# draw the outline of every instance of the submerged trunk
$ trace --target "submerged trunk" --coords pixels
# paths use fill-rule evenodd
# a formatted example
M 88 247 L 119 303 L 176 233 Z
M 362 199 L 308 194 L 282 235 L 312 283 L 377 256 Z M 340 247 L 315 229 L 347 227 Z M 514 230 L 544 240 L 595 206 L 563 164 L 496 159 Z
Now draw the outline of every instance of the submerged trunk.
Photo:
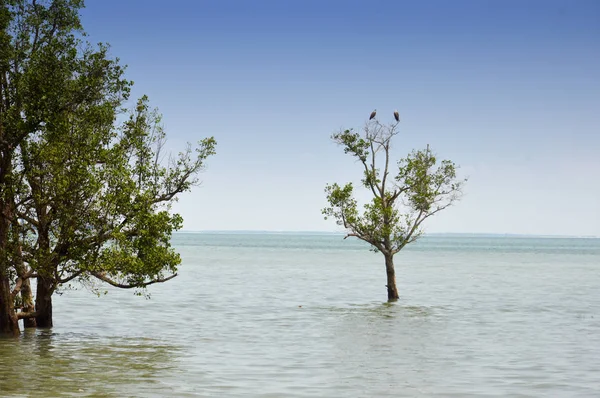
M 38 276 L 37 282 L 35 310 L 40 314 L 35 319 L 38 328 L 49 328 L 53 326 L 52 319 L 52 296 L 54 289 L 52 281 Z
M 14 298 L 12 295 L 9 273 L 7 250 L 8 235 L 9 227 L 9 220 L 11 216 L 10 208 L 0 194 L 0 335 L 18 335 L 20 331 L 17 316 L 14 305 Z M 0 165 L 0 171 L 2 171 L 2 165 Z M 3 186 L 0 182 L 0 188 Z
M 30 282 L 30 278 L 24 275 L 29 273 L 27 268 L 23 262 L 23 257 L 21 248 L 20 246 L 16 248 L 15 255 L 15 260 L 17 263 L 15 266 L 18 276 L 22 280 L 19 294 L 20 294 L 22 306 L 21 311 L 23 312 L 30 313 L 34 312 L 35 308 L 33 297 L 33 293 Z M 36 327 L 36 323 L 35 318 L 23 318 L 23 324 L 25 328 L 31 328 Z
M 393 260 L 393 255 L 385 255 L 386 270 L 387 276 L 387 286 L 386 284 L 388 295 L 388 301 L 395 301 L 399 299 L 399 296 L 396 284 L 395 272 Z
M 11 296 L 11 292 L 9 280 L 7 276 L 0 274 L 0 335 L 17 335 L 20 333 L 17 315 L 14 306 L 14 302 Z
M 23 306 L 22 311 L 25 312 L 34 312 L 35 308 L 33 299 L 33 295 L 29 279 L 26 279 L 23 283 L 21 289 L 21 294 Z M 35 318 L 28 318 L 23 320 L 23 324 L 24 328 L 35 328 L 37 325 Z

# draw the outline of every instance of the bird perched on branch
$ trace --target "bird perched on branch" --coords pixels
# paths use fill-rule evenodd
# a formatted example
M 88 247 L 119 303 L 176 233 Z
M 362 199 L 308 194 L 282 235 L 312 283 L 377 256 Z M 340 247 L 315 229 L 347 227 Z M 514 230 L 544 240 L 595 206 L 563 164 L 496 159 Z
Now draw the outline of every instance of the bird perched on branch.
M 399 119 L 399 114 L 397 110 L 395 110 L 394 113 L 394 117 L 397 122 L 399 122 L 400 118 Z
M 369 120 L 373 119 L 376 115 L 376 108 L 370 115 L 370 116 Z

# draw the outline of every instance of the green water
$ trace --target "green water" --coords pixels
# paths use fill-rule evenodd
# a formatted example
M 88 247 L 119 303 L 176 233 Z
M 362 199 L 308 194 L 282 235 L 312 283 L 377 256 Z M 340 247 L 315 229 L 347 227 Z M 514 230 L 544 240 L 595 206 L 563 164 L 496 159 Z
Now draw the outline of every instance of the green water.
M 600 394 L 600 240 L 590 239 L 427 237 L 396 257 L 401 301 L 392 305 L 385 303 L 385 274 L 381 255 L 371 253 L 362 244 L 330 235 L 254 234 L 178 234 L 174 240 L 184 260 L 179 277 L 161 286 L 152 286 L 150 301 L 112 288 L 107 296 L 97 298 L 84 288 L 55 297 L 55 326 L 52 330 L 28 331 L 18 339 L 0 339 L 0 396 L 51 396 L 304 397 L 527 396 L 594 397 Z

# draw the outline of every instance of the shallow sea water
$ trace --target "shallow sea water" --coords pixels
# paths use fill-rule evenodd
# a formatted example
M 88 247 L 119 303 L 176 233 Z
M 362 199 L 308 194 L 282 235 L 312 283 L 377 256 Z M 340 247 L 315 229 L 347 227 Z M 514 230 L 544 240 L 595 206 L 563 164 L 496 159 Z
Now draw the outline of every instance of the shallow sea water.
M 109 289 L 107 295 L 98 298 L 84 288 L 54 296 L 54 329 L 24 332 L 19 339 L 0 339 L 0 396 L 212 397 L 216 396 L 287 397 L 600 397 L 600 239 L 450 237 L 434 236 L 424 238 L 395 257 L 401 301 L 391 304 L 385 302 L 385 274 L 382 255 L 371 252 L 359 242 L 341 239 L 339 235 L 254 234 L 216 234 L 177 234 L 173 241 L 184 259 L 177 279 L 150 288 L 151 300 L 134 296 L 131 291 Z

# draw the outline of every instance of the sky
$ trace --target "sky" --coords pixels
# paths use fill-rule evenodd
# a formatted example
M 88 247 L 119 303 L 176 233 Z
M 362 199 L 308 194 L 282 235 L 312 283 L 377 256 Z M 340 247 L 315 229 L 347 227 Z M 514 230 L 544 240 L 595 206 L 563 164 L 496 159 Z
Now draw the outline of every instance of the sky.
M 440 158 L 450 159 L 460 166 L 459 174 L 468 179 L 461 202 L 428 220 L 425 232 L 600 236 L 600 2 L 595 0 L 508 0 L 338 1 L 128 0 L 87 0 L 81 19 L 90 41 L 110 43 L 112 55 L 128 66 L 126 77 L 134 81 L 133 98 L 146 94 L 163 115 L 170 150 L 177 151 L 205 137 L 215 136 L 218 150 L 201 175 L 202 184 L 180 198 L 173 208 L 184 217 L 184 230 L 341 231 L 333 220 L 324 220 L 320 210 L 326 205 L 324 190 L 326 183 L 359 181 L 362 172 L 358 164 L 331 141 L 330 134 L 342 128 L 361 128 L 374 108 L 382 121 L 391 121 L 396 108 L 402 119 L 392 152 L 395 159 L 429 144 Z

